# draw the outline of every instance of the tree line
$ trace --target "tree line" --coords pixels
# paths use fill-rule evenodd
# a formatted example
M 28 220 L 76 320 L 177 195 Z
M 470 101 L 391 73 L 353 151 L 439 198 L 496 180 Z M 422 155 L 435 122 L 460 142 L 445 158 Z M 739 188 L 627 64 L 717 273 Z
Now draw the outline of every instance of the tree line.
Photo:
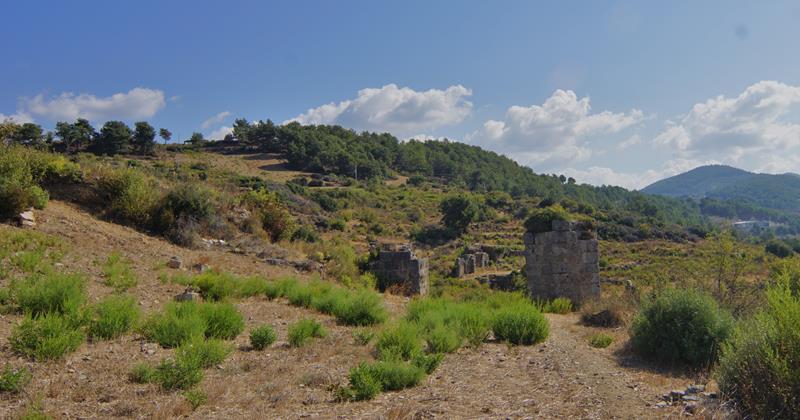
M 40 125 L 32 123 L 17 124 L 11 121 L 0 122 L 0 141 L 41 148 L 47 147 L 60 152 L 67 153 L 90 152 L 107 155 L 126 154 L 151 155 L 155 152 L 157 130 L 146 121 L 135 122 L 133 129 L 121 121 L 106 121 L 98 132 L 87 119 L 78 118 L 74 123 L 64 122 L 58 122 L 54 131 L 45 132 Z M 157 135 L 166 143 L 171 139 L 172 134 L 167 128 L 160 128 Z

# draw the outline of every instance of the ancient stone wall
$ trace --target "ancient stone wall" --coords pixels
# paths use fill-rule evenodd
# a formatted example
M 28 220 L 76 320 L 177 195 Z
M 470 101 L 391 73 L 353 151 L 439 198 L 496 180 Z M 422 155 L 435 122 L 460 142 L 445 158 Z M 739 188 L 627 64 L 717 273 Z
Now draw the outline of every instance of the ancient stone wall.
M 428 260 L 424 258 L 417 258 L 410 244 L 382 244 L 377 259 L 371 263 L 370 268 L 379 280 L 382 289 L 387 289 L 409 295 L 417 294 L 426 295 L 428 291 Z
M 559 297 L 567 297 L 577 304 L 600 295 L 599 256 L 598 241 L 591 232 L 573 230 L 572 223 L 561 221 L 553 221 L 552 231 L 533 234 L 529 232 L 524 237 L 526 252 L 525 274 L 528 282 L 529 292 L 533 298 L 552 299 Z

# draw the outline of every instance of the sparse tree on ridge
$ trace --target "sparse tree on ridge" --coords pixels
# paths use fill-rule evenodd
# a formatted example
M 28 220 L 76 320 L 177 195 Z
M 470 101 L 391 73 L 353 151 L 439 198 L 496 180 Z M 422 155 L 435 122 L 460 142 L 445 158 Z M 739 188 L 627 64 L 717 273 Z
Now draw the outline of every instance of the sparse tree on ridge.
M 148 123 L 144 121 L 135 122 L 135 127 L 133 137 L 133 145 L 136 152 L 141 155 L 149 155 L 153 154 L 155 147 L 155 129 Z
M 159 131 L 159 136 L 163 139 L 165 146 L 170 139 L 171 139 L 172 135 L 172 134 L 168 129 L 164 128 L 160 128 Z
M 56 126 L 56 134 L 61 140 L 64 146 L 66 153 L 72 153 L 77 152 L 88 146 L 94 139 L 97 134 L 88 120 L 84 119 L 79 119 L 74 123 L 58 122 Z
M 103 154 L 111 155 L 128 153 L 132 136 L 131 130 L 124 122 L 118 121 L 109 121 L 105 123 L 100 132 L 96 146 L 98 153 Z

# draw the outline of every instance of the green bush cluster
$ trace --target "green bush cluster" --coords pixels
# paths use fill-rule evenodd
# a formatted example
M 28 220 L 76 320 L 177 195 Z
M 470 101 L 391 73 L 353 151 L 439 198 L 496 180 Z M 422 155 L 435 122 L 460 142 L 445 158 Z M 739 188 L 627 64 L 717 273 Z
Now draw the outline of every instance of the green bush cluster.
M 547 337 L 549 333 L 549 325 L 544 317 L 534 305 L 520 305 L 518 304 L 500 309 L 494 314 L 492 321 L 492 329 L 496 339 L 517 345 L 531 345 L 544 341 Z
M 85 301 L 85 279 L 80 275 L 50 272 L 46 274 L 34 274 L 12 284 L 11 291 L 20 309 L 34 317 L 48 313 L 54 313 L 62 315 L 72 315 L 77 313 Z
M 244 319 L 232 304 L 224 303 L 169 302 L 161 313 L 152 314 L 146 319 L 141 327 L 142 334 L 150 340 L 158 343 L 164 347 L 176 347 L 194 338 L 199 337 L 226 339 L 233 339 L 244 330 Z
M 599 333 L 592 335 L 589 339 L 589 343 L 592 347 L 599 348 L 605 348 L 609 346 L 614 340 L 613 336 L 603 333 Z
M 26 315 L 25 319 L 14 328 L 9 339 L 12 349 L 19 354 L 29 357 L 38 361 L 60 359 L 66 354 L 76 350 L 85 338 L 85 334 L 74 320 L 57 313 L 47 313 L 34 317 Z
M 698 291 L 690 289 L 667 289 L 650 299 L 644 302 L 631 327 L 631 343 L 635 351 L 645 357 L 662 362 L 686 364 L 693 366 L 702 366 L 714 363 L 721 345 L 730 335 L 733 325 L 733 319 L 729 313 L 720 307 L 714 299 Z
M 0 393 L 19 393 L 31 379 L 31 375 L 28 369 L 24 368 L 14 368 L 10 365 L 6 365 L 0 373 Z
M 265 293 L 270 300 L 279 297 L 285 297 L 292 305 L 315 309 L 320 312 L 333 315 L 339 323 L 346 325 L 365 326 L 379 324 L 387 320 L 388 314 L 379 295 L 373 291 L 366 289 L 360 289 L 352 290 L 317 280 L 304 284 L 292 278 L 284 278 L 267 284 Z
M 120 336 L 131 330 L 135 325 L 140 315 L 140 309 L 137 303 L 133 296 L 112 295 L 94 305 L 94 315 L 89 326 L 89 335 L 94 338 L 107 339 L 112 339 Z
M 790 276 L 787 272 L 778 282 L 767 291 L 767 305 L 752 318 L 741 322 L 735 329 L 730 340 L 723 345 L 716 373 L 722 392 L 725 396 L 733 399 L 749 418 L 800 418 L 800 293 L 792 290 Z
M 543 313 L 548 313 L 565 314 L 570 313 L 573 309 L 573 305 L 571 300 L 563 297 L 559 297 L 549 301 L 543 300 L 535 302 L 538 309 Z
M 373 364 L 363 363 L 352 369 L 349 374 L 349 388 L 341 390 L 340 398 L 351 400 L 368 400 L 373 398 L 383 391 L 399 390 L 415 386 L 425 377 L 426 372 L 420 367 L 397 360 L 379 361 Z
M 524 226 L 528 232 L 535 233 L 540 233 L 552 231 L 552 221 L 567 221 L 571 220 L 571 216 L 564 208 L 557 204 L 554 205 L 533 210 L 524 223 Z
M 164 359 L 154 367 L 144 363 L 135 364 L 129 374 L 129 378 L 132 382 L 141 383 L 158 383 L 164 390 L 188 389 L 199 383 L 203 377 L 203 370 L 221 363 L 233 349 L 229 344 L 217 339 L 205 339 L 201 337 L 194 337 L 176 348 L 175 354 L 172 359 Z
M 11 146 L 0 144 L 0 220 L 7 220 L 32 207 L 40 209 L 45 206 L 50 197 L 44 188 L 48 184 L 61 181 L 75 181 L 81 176 L 77 166 L 64 157 L 32 148 L 17 146 Z
M 267 325 L 262 325 L 251 330 L 250 337 L 250 342 L 252 347 L 256 350 L 262 350 L 268 347 L 276 341 L 277 336 L 274 330 L 271 326 Z
M 293 218 L 283 205 L 281 204 L 278 195 L 263 188 L 257 190 L 249 191 L 241 197 L 241 203 L 247 207 L 256 214 L 261 226 L 273 242 L 289 238 L 294 230 L 295 222 Z
M 314 319 L 302 319 L 297 322 L 289 326 L 288 333 L 288 341 L 291 346 L 298 347 L 302 346 L 308 342 L 312 338 L 322 338 L 327 336 L 327 332 L 323 325 Z
M 151 226 L 153 214 L 160 198 L 160 193 L 154 179 L 145 175 L 142 171 L 134 168 L 104 169 L 97 177 L 98 190 L 107 200 L 107 213 L 119 221 L 132 224 L 141 227 Z

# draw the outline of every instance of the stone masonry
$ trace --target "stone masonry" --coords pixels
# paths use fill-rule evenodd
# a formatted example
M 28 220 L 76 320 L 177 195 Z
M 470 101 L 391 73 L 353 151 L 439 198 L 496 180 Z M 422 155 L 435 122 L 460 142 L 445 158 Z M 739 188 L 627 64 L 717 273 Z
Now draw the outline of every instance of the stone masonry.
M 410 244 L 383 244 L 380 248 L 377 259 L 371 263 L 371 269 L 379 280 L 382 289 L 398 291 L 406 295 L 412 295 L 417 294 L 424 295 L 428 294 L 428 260 L 424 258 L 417 258 Z
M 552 231 L 539 233 L 526 233 L 524 238 L 526 253 L 525 273 L 532 298 L 551 299 L 559 297 L 567 297 L 577 304 L 600 296 L 599 255 L 598 242 L 590 232 L 574 231 L 571 223 L 563 221 L 552 221 Z
M 478 250 L 468 250 L 459 257 L 457 259 L 453 271 L 453 276 L 459 278 L 468 274 L 472 274 L 481 269 L 487 267 L 490 261 L 490 257 L 488 253 Z

